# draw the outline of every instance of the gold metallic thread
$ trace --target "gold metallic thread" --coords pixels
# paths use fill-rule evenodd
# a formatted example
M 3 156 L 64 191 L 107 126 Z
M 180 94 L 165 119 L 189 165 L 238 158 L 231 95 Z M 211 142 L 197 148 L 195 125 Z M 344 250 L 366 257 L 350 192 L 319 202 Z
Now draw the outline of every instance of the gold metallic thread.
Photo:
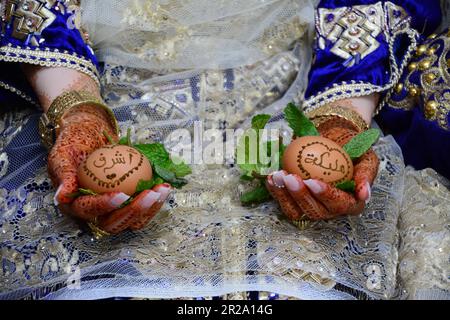
M 439 103 L 433 100 L 429 101 L 425 104 L 425 116 L 429 119 L 433 118 L 436 114 L 436 112 L 439 106 Z
M 419 95 L 420 92 L 418 88 L 413 86 L 412 86 L 408 88 L 408 92 L 411 97 L 415 97 Z
M 90 228 L 92 233 L 97 240 L 98 240 L 106 236 L 110 236 L 111 234 L 103 230 L 97 226 L 97 222 L 95 221 L 93 222 L 89 222 L 87 223 L 89 228 Z
M 430 68 L 431 64 L 431 61 L 427 59 L 420 61 L 419 64 L 419 69 L 422 71 L 424 71 Z
M 425 45 L 420 45 L 416 50 L 416 55 L 420 55 L 419 56 L 424 54 L 427 50 L 427 46 Z
M 398 83 L 395 87 L 396 94 L 397 93 L 401 93 L 404 87 L 405 86 L 401 83 Z
M 450 126 L 448 122 L 448 118 L 450 111 L 450 77 L 447 69 L 450 67 L 450 59 L 447 58 L 450 51 L 450 31 L 447 31 L 447 36 L 444 34 L 430 44 L 425 51 L 426 55 L 422 61 L 410 63 L 408 68 L 410 72 L 402 81 L 403 85 L 408 91 L 408 95 L 401 100 L 397 100 L 390 98 L 387 103 L 390 107 L 405 110 L 410 110 L 417 105 L 416 97 L 420 95 L 423 102 L 424 100 L 423 113 L 426 119 L 430 121 L 435 121 L 443 130 L 450 130 Z M 415 52 L 419 53 L 425 49 L 420 45 Z M 419 83 L 417 83 L 416 71 L 419 71 Z M 414 64 L 416 64 L 415 68 L 409 67 Z M 390 92 L 386 95 L 390 96 Z M 439 55 L 437 53 L 439 48 Z
M 417 63 L 413 62 L 414 63 L 410 63 L 408 66 L 409 71 L 411 71 L 411 72 L 416 70 L 418 66 Z

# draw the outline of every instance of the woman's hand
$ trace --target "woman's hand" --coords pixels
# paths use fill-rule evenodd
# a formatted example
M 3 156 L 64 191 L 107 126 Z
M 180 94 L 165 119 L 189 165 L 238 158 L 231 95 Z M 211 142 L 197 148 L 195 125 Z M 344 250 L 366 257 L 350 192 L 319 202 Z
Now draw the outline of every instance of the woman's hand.
M 78 108 L 63 118 L 59 135 L 49 155 L 48 162 L 48 170 L 53 183 L 57 190 L 55 197 L 55 202 L 63 212 L 71 214 L 87 221 L 96 222 L 98 227 L 109 233 L 116 234 L 128 228 L 135 230 L 144 227 L 147 223 L 160 209 L 171 190 L 171 186 L 167 184 L 156 185 L 152 190 L 143 191 L 127 205 L 121 208 L 122 204 L 130 198 L 125 193 L 114 192 L 98 195 L 81 196 L 75 199 L 69 196 L 78 191 L 77 169 L 81 162 L 93 151 L 105 145 L 108 141 L 103 132 L 107 132 L 115 140 L 117 139 L 106 115 L 103 110 L 87 106 Z
M 284 171 L 278 171 L 267 177 L 266 185 L 270 193 L 279 203 L 284 214 L 291 220 L 298 220 L 305 216 L 313 220 L 320 220 L 329 219 L 346 214 L 353 215 L 360 214 L 369 200 L 371 193 L 371 186 L 377 174 L 379 165 L 379 161 L 374 151 L 371 149 L 354 162 L 354 179 L 356 186 L 355 195 L 342 191 L 327 183 L 317 180 L 312 179 L 308 180 L 303 180 L 297 175 L 288 174 Z M 345 145 L 349 140 L 355 136 L 357 132 L 344 126 L 326 126 L 317 128 L 321 135 L 334 141 L 341 146 Z

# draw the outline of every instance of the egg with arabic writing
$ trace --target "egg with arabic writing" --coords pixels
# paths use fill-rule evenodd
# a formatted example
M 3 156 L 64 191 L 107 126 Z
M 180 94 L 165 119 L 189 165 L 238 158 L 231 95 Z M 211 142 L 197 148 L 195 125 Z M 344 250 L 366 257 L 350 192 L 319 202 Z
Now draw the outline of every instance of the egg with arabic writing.
M 79 187 L 89 189 L 97 193 L 116 192 L 122 192 L 128 195 L 133 195 L 140 180 L 150 180 L 152 177 L 152 168 L 148 159 L 136 149 L 129 146 L 121 145 L 111 145 L 98 149 L 91 153 L 82 164 L 78 167 L 78 173 Z
M 331 140 L 320 136 L 305 136 L 297 138 L 290 143 L 283 154 L 282 163 L 283 169 L 292 174 L 297 174 L 303 179 L 317 179 L 331 184 L 335 184 L 346 181 L 351 180 L 353 176 L 353 164 L 349 156 L 338 144 Z

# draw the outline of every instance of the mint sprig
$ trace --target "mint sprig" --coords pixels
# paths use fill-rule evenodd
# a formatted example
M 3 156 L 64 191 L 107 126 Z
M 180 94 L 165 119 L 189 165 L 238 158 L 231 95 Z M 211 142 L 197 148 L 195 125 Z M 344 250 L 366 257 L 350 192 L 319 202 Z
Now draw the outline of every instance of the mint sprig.
M 289 103 L 284 111 L 285 118 L 289 125 L 293 131 L 295 136 L 299 137 L 306 136 L 318 136 L 320 135 L 313 122 L 307 117 L 304 114 L 295 104 Z
M 239 141 L 237 148 L 237 152 L 239 152 L 245 157 L 243 162 L 237 164 L 243 173 L 240 180 L 252 180 L 256 178 L 265 178 L 267 175 L 267 169 L 275 167 L 279 168 L 280 166 L 282 155 L 286 147 L 282 143 L 281 138 L 277 140 L 267 141 L 264 146 L 261 143 L 261 136 L 259 131 L 262 130 L 270 119 L 270 115 L 262 114 L 252 117 L 252 126 L 251 130 L 256 130 L 256 148 L 252 149 L 250 147 L 250 139 L 247 139 L 249 131 L 246 131 Z M 263 163 L 260 158 L 260 151 L 263 146 L 266 150 L 266 156 L 272 160 L 267 163 Z M 272 157 L 273 150 L 278 150 L 279 154 Z M 256 159 L 251 157 L 251 152 L 256 152 Z M 275 159 L 275 163 L 273 163 L 273 159 Z M 255 160 L 257 161 L 250 161 Z
M 265 185 L 263 180 L 261 180 L 261 183 L 256 188 L 241 195 L 240 199 L 241 201 L 244 205 L 248 205 L 260 203 L 264 202 L 270 199 L 272 197 L 271 196 Z
M 272 116 L 263 113 L 252 118 L 252 125 L 251 129 L 256 130 L 257 134 L 256 141 L 256 148 L 252 150 L 250 148 L 250 142 L 247 138 L 248 130 L 239 141 L 238 146 L 238 152 L 242 152 L 245 156 L 245 162 L 237 164 L 243 173 L 240 178 L 243 181 L 248 181 L 259 180 L 259 185 L 255 188 L 243 194 L 240 198 L 241 202 L 245 205 L 257 204 L 269 200 L 271 197 L 265 185 L 265 180 L 267 176 L 267 169 L 275 167 L 279 169 L 284 150 L 287 147 L 282 144 L 281 136 L 278 140 L 267 141 L 263 144 L 262 144 L 259 130 L 263 130 Z M 266 154 L 270 160 L 269 163 L 262 163 L 260 157 L 261 148 L 265 148 Z M 250 160 L 251 159 L 250 155 L 251 151 L 256 151 L 256 163 L 251 163 Z M 272 154 L 276 152 L 279 154 Z
M 76 198 L 83 195 L 97 195 L 97 193 L 89 189 L 81 188 L 80 188 L 75 192 L 67 195 L 67 197 L 72 198 Z
M 264 129 L 264 128 L 268 122 L 270 120 L 271 116 L 267 114 L 261 114 L 254 116 L 251 121 L 252 125 L 251 127 L 256 130 Z
M 164 180 L 159 177 L 154 178 L 153 176 L 151 180 L 143 180 L 141 179 L 138 183 L 135 193 L 139 193 L 145 190 L 153 189 L 152 188 L 157 185 L 164 183 Z
M 167 182 L 176 188 L 180 188 L 186 184 L 187 182 L 183 177 L 192 173 L 191 169 L 188 165 L 181 161 L 174 162 L 162 143 L 152 143 L 150 144 L 136 144 L 132 146 L 149 159 L 154 171 L 154 179 L 160 178 L 163 182 Z
M 377 129 L 370 129 L 363 132 L 352 138 L 348 143 L 343 146 L 344 151 L 345 150 L 352 160 L 358 159 L 360 157 L 370 149 L 373 144 L 377 141 L 380 135 L 380 131 Z
M 123 145 L 132 146 L 131 139 L 131 130 L 129 127 L 127 130 L 127 134 L 124 136 L 120 138 L 118 143 L 119 145 Z
M 350 180 L 352 181 L 347 181 L 339 183 L 335 185 L 336 188 L 346 192 L 354 194 L 356 185 L 354 180 Z
M 166 182 L 169 183 L 176 188 L 180 188 L 188 182 L 181 178 L 192 173 L 191 167 L 182 161 L 171 157 L 169 153 L 161 143 L 139 144 L 132 144 L 131 139 L 131 131 L 129 127 L 126 135 L 121 137 L 117 143 L 111 138 L 105 130 L 103 133 L 111 145 L 112 144 L 126 145 L 136 149 L 146 157 L 151 163 L 153 170 L 153 178 L 148 181 L 140 181 L 137 186 L 136 193 L 149 189 L 158 184 Z M 75 197 L 84 194 L 78 192 L 73 195 Z

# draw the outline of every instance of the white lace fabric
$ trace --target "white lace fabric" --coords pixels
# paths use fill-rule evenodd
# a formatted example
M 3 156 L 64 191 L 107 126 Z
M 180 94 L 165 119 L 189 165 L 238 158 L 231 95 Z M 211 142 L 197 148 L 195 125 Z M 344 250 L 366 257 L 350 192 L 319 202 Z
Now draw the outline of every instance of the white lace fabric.
M 239 181 L 239 172 L 235 167 L 194 165 L 189 184 L 175 192 L 164 208 L 145 229 L 95 241 L 88 231 L 69 217 L 61 215 L 53 205 L 53 193 L 44 167 L 33 177 L 14 190 L 3 189 L 1 207 L 3 212 L 0 233 L 1 253 L 4 267 L 0 283 L 3 298 L 27 297 L 66 298 L 99 298 L 112 296 L 167 297 L 217 295 L 242 290 L 272 291 L 300 298 L 353 298 L 349 291 L 353 289 L 360 295 L 375 298 L 388 298 L 395 295 L 398 238 L 396 224 L 402 199 L 404 168 L 400 150 L 389 136 L 376 145 L 382 164 L 371 202 L 363 215 L 316 223 L 301 232 L 280 214 L 277 204 L 271 202 L 252 208 L 242 207 L 238 195 L 250 186 Z M 124 84 L 129 77 L 137 79 L 131 69 L 119 67 L 110 68 L 106 71 L 104 93 L 119 118 L 123 130 L 132 125 L 135 142 L 160 141 L 171 128 L 190 127 L 192 119 L 203 117 L 210 125 L 236 126 L 250 115 L 264 108 L 278 110 L 278 104 L 285 105 L 284 98 L 278 99 L 288 88 L 298 70 L 303 70 L 299 58 L 293 53 L 286 52 L 250 68 L 244 67 L 227 72 L 207 71 L 186 78 L 152 83 L 153 92 L 140 91 Z M 28 113 L 17 114 L 14 125 L 27 127 Z M 276 92 L 268 96 L 276 101 L 267 107 L 265 103 L 253 104 L 249 101 L 264 101 L 267 92 Z M 227 105 L 233 112 L 216 109 L 217 105 Z M 272 126 L 286 127 L 284 121 L 275 121 Z M 247 93 L 242 100 L 237 98 L 243 90 Z M 225 92 L 223 83 L 233 83 Z M 254 84 L 266 83 L 264 90 Z M 121 79 L 120 86 L 113 79 Z M 277 78 L 272 74 L 283 74 Z
M 95 240 L 84 225 L 58 212 L 53 203 L 54 193 L 43 162 L 38 165 L 42 152 L 31 152 L 39 143 L 34 133 L 37 117 L 29 110 L 2 113 L 0 123 L 0 298 L 88 299 L 114 297 L 166 298 L 212 296 L 241 291 L 268 291 L 303 299 L 408 298 L 444 296 L 448 285 L 448 211 L 450 200 L 448 191 L 432 171 L 417 172 L 404 167 L 401 151 L 391 136 L 383 137 L 374 148 L 382 163 L 373 188 L 371 201 L 361 216 L 313 223 L 304 230 L 299 230 L 284 218 L 274 201 L 254 207 L 243 207 L 238 196 L 252 186 L 240 180 L 237 167 L 222 165 L 194 165 L 187 185 L 173 193 L 159 214 L 143 230 Z M 228 129 L 247 126 L 252 115 L 263 112 L 274 114 L 270 127 L 280 127 L 286 137 L 290 134 L 279 114 L 288 101 L 302 102 L 311 56 L 311 41 L 307 34 L 309 19 L 304 20 L 304 36 L 294 48 L 279 46 L 273 54 L 266 53 L 239 60 L 239 54 L 210 64 L 200 48 L 193 45 L 200 59 L 158 60 L 126 57 L 131 51 L 107 36 L 100 28 L 121 22 L 118 28 L 143 28 L 145 44 L 133 41 L 126 44 L 147 49 L 156 44 L 147 32 L 154 32 L 150 6 L 160 4 L 169 17 L 161 22 L 161 27 L 173 20 L 186 22 L 192 15 L 194 24 L 229 21 L 228 17 L 238 17 L 242 23 L 253 23 L 259 13 L 271 31 L 280 16 L 263 13 L 262 1 L 232 2 L 215 12 L 207 2 L 186 14 L 179 8 L 190 8 L 191 1 L 149 1 L 137 12 L 139 1 L 112 1 L 111 8 L 99 15 L 94 9 L 104 5 L 105 1 L 87 1 L 83 16 L 96 18 L 88 21 L 87 30 L 94 30 L 92 38 L 101 58 L 106 63 L 102 81 L 103 95 L 116 114 L 122 129 L 132 128 L 134 142 L 162 141 L 176 128 L 192 128 L 193 120 L 203 120 L 206 128 Z M 290 17 L 298 17 L 298 10 L 313 10 L 308 1 L 266 1 L 268 6 L 276 6 L 274 12 L 289 12 Z M 422 228 L 417 223 L 425 218 L 425 210 L 435 219 Z M 170 28 L 156 31 L 160 46 Z M 275 32 L 270 34 L 288 44 L 287 38 Z M 255 11 L 247 21 L 242 14 Z M 29 156 L 14 157 L 18 150 Z M 223 36 L 218 26 L 214 34 Z M 251 48 L 254 42 L 242 41 Z M 116 15 L 122 12 L 128 19 Z M 190 66 L 180 71 L 184 63 Z M 217 12 L 227 16 L 218 18 Z
M 95 46 L 98 57 L 108 63 L 152 70 L 206 69 L 223 69 L 252 64 L 284 51 L 297 39 L 305 33 L 305 25 L 314 21 L 313 1 L 275 0 L 220 1 L 200 0 L 169 0 L 155 1 L 135 0 L 115 1 L 82 1 L 82 14 L 86 27 Z

